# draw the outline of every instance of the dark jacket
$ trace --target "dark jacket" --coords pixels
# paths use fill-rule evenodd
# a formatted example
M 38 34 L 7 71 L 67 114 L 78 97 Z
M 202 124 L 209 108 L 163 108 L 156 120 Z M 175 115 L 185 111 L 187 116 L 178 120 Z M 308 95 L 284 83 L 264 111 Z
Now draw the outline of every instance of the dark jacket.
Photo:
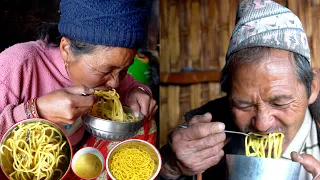
M 239 130 L 234 123 L 232 119 L 232 113 L 231 113 L 228 99 L 226 96 L 221 98 L 213 100 L 204 105 L 199 108 L 190 111 L 185 114 L 186 121 L 190 119 L 196 115 L 201 115 L 209 111 L 212 115 L 212 121 L 217 121 L 225 123 L 227 131 L 228 130 L 240 131 Z M 222 160 L 216 165 L 206 170 L 202 175 L 202 180 L 223 180 L 227 179 L 226 155 Z M 244 154 L 244 137 L 240 135 L 232 135 L 227 134 L 227 138 L 231 138 L 228 144 L 225 145 L 224 150 L 225 154 Z M 320 107 L 320 98 L 319 96 L 315 103 L 309 106 L 310 111 L 312 116 L 316 121 L 318 126 L 317 125 L 318 135 L 318 139 L 320 139 L 319 129 L 320 119 L 320 114 L 318 110 Z M 183 177 L 180 179 L 184 179 L 188 180 L 193 178 L 191 177 Z

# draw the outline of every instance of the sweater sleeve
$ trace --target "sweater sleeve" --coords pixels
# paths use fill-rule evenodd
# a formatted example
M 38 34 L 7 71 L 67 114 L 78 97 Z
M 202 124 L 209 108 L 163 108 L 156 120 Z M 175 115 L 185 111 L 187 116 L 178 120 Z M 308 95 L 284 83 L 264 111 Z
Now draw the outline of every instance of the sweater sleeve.
M 137 81 L 129 74 L 127 74 L 120 82 L 118 89 L 117 87 L 116 89 L 120 96 L 120 100 L 122 104 L 127 105 L 129 96 L 132 90 L 137 87 L 142 87 L 152 98 L 152 93 L 149 87 L 146 85 Z
M 1 126 L 0 133 L 0 138 L 2 138 L 2 137 L 9 128 L 17 122 L 21 120 L 26 119 L 25 110 L 24 112 L 24 107 L 23 103 L 17 106 L 13 104 L 7 104 L 5 103 L 11 100 L 11 101 L 15 101 L 15 97 L 7 93 L 6 97 L 2 98 L 2 99 L 0 102 L 0 108 L 1 106 L 0 113 L 0 128 Z M 0 88 L 0 92 L 4 90 Z
M 26 96 L 23 96 L 24 92 L 28 90 L 23 84 L 30 84 L 23 78 L 27 78 L 23 71 L 22 65 L 25 61 L 26 57 L 22 50 L 23 45 L 14 45 L 0 53 L 0 105 L 0 139 L 8 129 L 14 124 L 26 118 L 23 101 L 24 103 Z

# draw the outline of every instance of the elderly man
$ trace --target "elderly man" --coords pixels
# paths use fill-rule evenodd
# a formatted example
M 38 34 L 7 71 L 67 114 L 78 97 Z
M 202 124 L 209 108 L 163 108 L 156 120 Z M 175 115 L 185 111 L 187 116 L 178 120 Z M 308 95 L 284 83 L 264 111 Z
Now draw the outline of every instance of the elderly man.
M 313 113 L 317 113 L 317 109 L 312 110 L 310 105 L 317 100 L 319 89 L 318 71 L 311 69 L 310 51 L 308 46 L 307 37 L 297 16 L 288 9 L 270 0 L 245 0 L 240 3 L 237 14 L 237 23 L 233 32 L 226 57 L 226 63 L 221 76 L 221 88 L 227 93 L 226 97 L 215 100 L 195 110 L 188 112 L 185 116 L 187 128 L 177 128 L 169 136 L 169 143 L 161 148 L 161 153 L 163 157 L 163 164 L 160 176 L 167 179 L 178 179 L 185 176 L 190 176 L 203 171 L 203 179 L 225 179 L 226 171 L 225 154 L 244 154 L 244 138 L 240 136 L 232 136 L 231 141 L 226 141 L 225 129 L 262 134 L 267 134 L 275 132 L 282 132 L 285 136 L 283 142 L 283 152 L 281 158 L 288 159 L 299 162 L 303 165 L 301 169 L 299 179 L 304 180 L 318 178 L 320 171 L 319 159 L 320 155 L 318 137 L 320 133 L 317 123 L 320 119 Z

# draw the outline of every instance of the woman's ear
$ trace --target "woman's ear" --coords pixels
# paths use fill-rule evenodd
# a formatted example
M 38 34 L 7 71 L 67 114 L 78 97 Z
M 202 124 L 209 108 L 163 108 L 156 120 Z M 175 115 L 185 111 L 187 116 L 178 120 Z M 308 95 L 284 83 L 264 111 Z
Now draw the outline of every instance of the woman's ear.
M 68 67 L 66 66 L 70 63 L 71 59 L 70 43 L 70 40 L 68 38 L 64 37 L 62 37 L 60 43 L 60 51 L 66 67 Z
M 319 82 L 320 78 L 320 70 L 316 68 L 314 69 L 313 70 L 314 77 L 312 81 L 311 94 L 309 98 L 309 102 L 307 103 L 311 104 L 314 103 L 318 96 L 319 92 L 320 80 Z

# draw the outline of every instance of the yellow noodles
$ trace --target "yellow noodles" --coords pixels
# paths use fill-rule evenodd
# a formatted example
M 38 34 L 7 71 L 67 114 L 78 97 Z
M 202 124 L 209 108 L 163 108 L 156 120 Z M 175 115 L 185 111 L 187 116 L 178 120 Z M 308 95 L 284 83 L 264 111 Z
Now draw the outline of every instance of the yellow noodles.
M 254 138 L 247 136 L 245 139 L 245 146 L 246 156 L 255 156 L 263 158 L 272 158 L 279 159 L 281 155 L 282 151 L 282 144 L 284 136 L 284 134 L 282 133 L 272 133 L 268 135 L 263 135 L 257 134 L 258 136 L 262 136 L 265 138 Z M 267 146 L 268 148 L 268 154 L 265 153 L 265 150 Z M 248 133 L 251 134 L 255 134 L 253 133 Z
M 119 99 L 120 97 L 118 93 L 114 89 L 110 91 L 105 91 L 99 90 L 94 92 L 99 96 L 99 101 L 93 107 L 93 109 L 91 113 L 92 115 L 100 117 L 104 119 L 108 119 L 119 122 L 133 122 L 138 120 L 137 118 L 133 117 L 133 115 L 129 113 L 127 114 L 124 112 L 121 103 Z
M 128 147 L 123 149 L 122 149 L 114 154 L 110 161 L 111 161 L 110 170 L 113 176 L 118 180 L 149 180 L 153 172 L 155 167 L 154 162 L 146 151 L 139 149 L 135 147 Z
M 14 129 L 8 137 L 5 143 L 1 146 L 0 150 L 2 155 L 2 159 L 3 167 L 5 167 L 4 171 L 8 174 L 10 179 L 29 180 L 60 179 L 67 168 L 68 162 L 68 158 L 66 154 L 67 142 L 59 131 L 47 124 L 36 122 L 34 123 L 29 123 L 25 124 L 21 123 Z

